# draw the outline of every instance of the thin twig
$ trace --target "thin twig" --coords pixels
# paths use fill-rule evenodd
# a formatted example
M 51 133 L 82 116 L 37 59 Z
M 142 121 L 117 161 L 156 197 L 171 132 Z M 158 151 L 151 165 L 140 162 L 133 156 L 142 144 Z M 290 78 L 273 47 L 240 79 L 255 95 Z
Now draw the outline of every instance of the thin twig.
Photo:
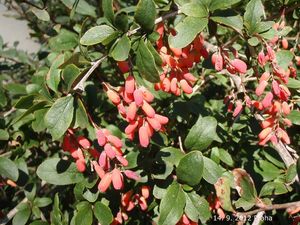
M 295 201 L 297 202 L 292 202 L 280 204 L 275 204 L 267 206 L 257 209 L 251 211 L 243 212 L 236 212 L 235 216 L 237 217 L 241 217 L 241 218 L 252 215 L 256 214 L 263 211 L 268 211 L 276 209 L 285 209 L 293 207 L 300 207 L 300 201 Z

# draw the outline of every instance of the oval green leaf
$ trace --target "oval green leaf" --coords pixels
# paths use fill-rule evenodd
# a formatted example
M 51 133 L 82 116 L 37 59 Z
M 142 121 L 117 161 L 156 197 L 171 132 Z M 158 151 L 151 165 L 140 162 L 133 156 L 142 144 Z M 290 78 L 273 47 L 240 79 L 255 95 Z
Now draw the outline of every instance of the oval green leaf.
M 202 153 L 198 151 L 194 151 L 187 154 L 181 159 L 177 168 L 176 171 L 177 176 L 179 180 L 180 181 L 191 186 L 195 186 L 195 185 L 199 184 L 200 181 L 202 177 L 203 171 L 203 160 Z M 191 165 L 193 166 L 191 169 Z
M 37 170 L 37 174 L 40 179 L 44 180 L 48 183 L 58 185 L 67 185 L 76 183 L 81 182 L 84 178 L 82 173 L 79 173 L 75 164 L 75 163 L 64 160 L 57 158 L 53 158 L 45 161 L 39 166 Z

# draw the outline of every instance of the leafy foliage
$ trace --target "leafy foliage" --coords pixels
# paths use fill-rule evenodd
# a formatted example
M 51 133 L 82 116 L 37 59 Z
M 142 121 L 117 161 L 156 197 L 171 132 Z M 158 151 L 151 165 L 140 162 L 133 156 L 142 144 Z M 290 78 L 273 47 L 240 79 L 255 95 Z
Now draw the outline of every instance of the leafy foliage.
M 0 36 L 0 189 L 1 193 L 0 224 L 38 225 L 145 224 L 171 225 L 192 224 L 231 224 L 240 220 L 240 216 L 246 215 L 250 225 L 253 221 L 253 213 L 265 211 L 261 224 L 297 224 L 299 209 L 299 184 L 300 162 L 298 158 L 300 117 L 299 72 L 300 65 L 299 24 L 300 9 L 298 1 L 220 0 L 141 0 L 137 1 L 113 0 L 92 1 L 82 0 L 32 1 L 6 0 L 5 5 L 16 10 L 21 19 L 26 19 L 32 31 L 32 35 L 41 45 L 40 51 L 32 54 L 19 50 L 17 42 L 11 48 Z

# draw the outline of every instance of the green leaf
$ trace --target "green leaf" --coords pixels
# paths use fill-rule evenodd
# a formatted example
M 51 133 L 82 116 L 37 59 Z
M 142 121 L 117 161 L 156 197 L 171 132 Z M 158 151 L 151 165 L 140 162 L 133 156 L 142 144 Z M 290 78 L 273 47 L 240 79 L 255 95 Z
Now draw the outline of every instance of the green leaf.
M 161 66 L 163 62 L 161 57 L 158 53 L 158 51 L 154 48 L 152 43 L 149 41 L 147 41 L 147 45 L 148 49 L 151 53 L 154 58 L 155 62 L 159 69 L 160 65 Z
M 257 26 L 253 32 L 258 33 L 262 33 L 267 31 L 271 29 L 274 24 L 274 22 L 272 21 L 268 21 L 264 22 L 261 22 L 257 24 Z
M 87 2 L 88 1 L 83 0 L 59 0 L 63 2 L 63 4 L 67 6 L 70 10 L 74 10 L 73 7 L 73 6 L 76 6 L 75 10 L 75 12 L 81 15 L 85 15 L 95 17 L 97 16 L 96 12 L 96 8 L 92 5 Z M 78 1 L 78 3 L 79 4 L 75 5 L 76 1 Z
M 50 17 L 48 13 L 45 9 L 39 9 L 35 7 L 31 7 L 31 10 L 34 14 L 39 20 L 46 21 L 46 22 L 50 20 Z
M 293 78 L 289 78 L 288 85 L 287 83 L 288 88 L 296 89 L 300 89 L 300 81 Z
M 180 181 L 191 186 L 195 186 L 195 185 L 199 184 L 202 177 L 203 171 L 203 160 L 202 153 L 198 151 L 192 151 L 184 156 L 180 161 L 178 166 L 176 169 L 176 173 L 179 180 Z M 191 170 L 191 166 L 192 164 L 193 168 Z
M 49 44 L 50 48 L 54 51 L 60 52 L 61 51 L 71 50 L 78 45 L 78 35 L 72 32 L 65 29 L 61 29 L 60 33 L 56 36 L 49 39 Z
M 224 176 L 221 176 L 215 184 L 216 194 L 218 198 L 223 209 L 227 211 L 233 211 L 233 208 L 231 202 L 231 196 L 230 181 L 228 177 Z
M 222 171 L 219 165 L 217 165 L 214 161 L 209 158 L 203 156 L 204 164 L 203 174 L 203 178 L 209 183 L 211 184 L 215 184 L 221 176 L 222 175 Z
M 215 139 L 217 135 L 216 132 L 217 122 L 215 118 L 213 117 L 202 117 L 200 116 L 195 124 L 190 130 L 184 142 L 185 147 L 190 150 L 205 150 Z
M 35 98 L 35 95 L 34 94 L 30 95 L 22 96 L 17 102 L 14 106 L 15 108 L 20 109 L 27 109 L 31 107 Z
M 211 213 L 209 209 L 209 205 L 205 198 L 201 197 L 197 194 L 194 192 L 188 192 L 190 193 L 185 193 L 186 201 L 185 209 L 185 213 L 188 217 L 189 218 L 195 222 L 198 222 L 199 218 L 200 219 L 202 224 L 205 224 L 207 220 L 211 217 Z
M 254 32 L 261 20 L 261 18 L 264 14 L 264 8 L 262 3 L 261 0 L 252 0 L 247 4 L 246 9 L 244 16 L 244 21 L 245 25 L 251 35 Z
M 82 101 L 78 98 L 76 103 L 75 114 L 75 121 L 74 128 L 80 127 L 81 128 L 86 128 L 89 124 L 88 116 L 85 108 Z
M 158 225 L 175 225 L 180 219 L 183 213 L 183 210 L 186 202 L 185 201 L 185 195 L 181 187 L 178 183 L 174 182 L 173 184 L 169 186 L 166 193 L 162 199 L 159 207 L 160 213 L 159 219 L 158 221 Z
M 230 154 L 225 150 L 221 148 L 218 149 L 219 153 L 219 159 L 223 162 L 230 166 L 233 166 L 234 164 L 234 162 Z
M 288 192 L 289 192 L 288 186 L 283 183 L 277 182 L 267 182 L 262 188 L 259 195 L 260 197 L 276 195 L 284 194 Z
M 254 183 L 252 179 L 248 173 L 244 170 L 239 168 L 233 170 L 233 174 L 234 178 L 235 188 L 238 192 L 241 197 L 245 200 L 249 202 L 256 202 L 257 193 L 255 188 Z
M 211 2 L 209 6 L 209 10 L 213 11 L 219 9 L 224 9 L 229 8 L 233 5 L 241 1 L 242 0 L 211 0 Z
M 0 141 L 5 141 L 9 139 L 9 134 L 6 130 L 2 129 L 0 129 Z
M 14 124 L 18 122 L 27 116 L 36 111 L 44 108 L 48 103 L 49 102 L 44 101 L 40 101 L 42 102 L 39 102 L 33 105 L 27 110 L 19 116 L 15 118 L 12 122 L 12 124 Z
M 91 207 L 90 204 L 86 204 L 83 206 L 79 208 L 78 211 L 75 217 L 75 225 L 91 225 L 93 221 L 93 212 Z
M 297 164 L 293 164 L 289 166 L 286 172 L 285 181 L 287 183 L 291 183 L 295 178 L 297 174 L 296 165 Z
M 265 160 L 258 160 L 258 165 L 256 165 L 254 166 L 254 170 L 258 173 L 263 177 L 263 181 L 269 181 L 274 180 L 284 172 L 273 164 Z
M 95 203 L 93 211 L 94 211 L 94 214 L 98 221 L 101 225 L 109 225 L 111 224 L 113 220 L 113 216 L 111 211 L 109 207 L 98 201 L 98 202 Z
M 43 162 L 38 168 L 37 171 L 37 175 L 38 175 L 40 179 L 44 180 L 48 183 L 58 185 L 67 185 L 76 183 L 81 182 L 84 178 L 82 173 L 78 172 L 77 168 L 75 163 L 66 161 L 67 160 L 62 160 L 58 158 L 51 158 L 53 159 L 48 159 Z
M 29 224 L 30 225 L 48 225 L 48 223 L 44 221 L 40 220 L 36 220 L 38 221 L 35 221 Z
M 57 99 L 55 102 L 51 107 L 45 116 L 45 123 L 48 129 L 51 134 L 53 139 L 57 139 L 61 137 L 66 131 L 69 127 L 72 121 L 73 117 L 74 108 L 73 104 L 74 100 L 73 96 L 68 96 Z
M 104 16 L 108 19 L 109 22 L 113 24 L 114 22 L 114 17 L 113 4 L 113 0 L 102 0 L 102 7 Z
M 225 16 L 214 16 L 210 18 L 212 20 L 217 23 L 230 27 L 238 31 L 241 31 L 243 28 L 243 21 L 241 16 L 239 15 L 231 16 L 227 16 L 223 15 Z
M 159 82 L 159 72 L 156 66 L 154 57 L 153 56 L 150 51 L 147 47 L 144 41 L 145 40 L 140 40 L 136 54 L 136 64 L 139 71 L 143 78 L 153 83 Z
M 206 18 L 202 18 L 187 16 L 189 17 L 184 18 L 178 25 L 176 25 L 175 29 L 177 33 L 176 36 L 169 35 L 169 45 L 175 48 L 181 48 L 185 47 L 192 42 L 201 31 L 206 27 L 208 23 L 208 19 Z
M 50 215 L 51 221 L 51 225 L 61 225 L 62 223 L 62 214 L 60 209 L 59 206 L 60 205 L 58 193 L 56 193 L 54 197 L 54 202 L 53 209 Z
M 137 23 L 141 26 L 141 28 L 147 31 L 151 31 L 154 27 L 156 15 L 156 9 L 153 0 L 139 0 L 136 11 L 135 12 L 134 18 Z
M 43 197 L 41 198 L 35 198 L 33 204 L 38 207 L 45 207 L 51 204 L 52 203 L 52 199 L 51 198 Z
M 287 70 L 289 65 L 293 58 L 293 53 L 291 51 L 287 50 L 280 50 L 282 51 L 277 51 L 276 54 L 276 59 L 278 63 L 279 66 L 285 70 Z
M 48 110 L 48 108 L 44 108 L 46 109 L 41 109 L 34 112 L 34 116 L 35 120 L 33 121 L 32 122 L 32 127 L 35 132 L 40 132 L 46 129 L 45 120 L 44 122 L 44 117 Z
M 4 91 L 2 87 L 0 85 L 0 106 L 2 106 L 2 107 L 6 106 L 7 102 L 7 99 Z
M 131 43 L 129 39 L 125 33 L 120 40 L 118 40 L 116 45 L 114 46 L 112 50 L 111 55 L 114 59 L 114 60 L 119 61 L 125 61 L 128 57 L 131 47 Z
M 61 79 L 60 75 L 61 73 L 61 69 L 59 69 L 59 67 L 64 61 L 64 56 L 65 55 L 61 54 L 57 56 L 52 63 L 52 64 L 47 74 L 46 78 L 46 82 L 49 88 L 55 92 L 59 91 L 58 90 L 58 87 Z
M 69 92 L 71 89 L 74 82 L 78 77 L 80 74 L 80 69 L 76 66 L 73 64 L 68 64 L 64 69 L 62 75 L 64 82 L 67 86 L 67 90 L 65 91 Z
M 259 39 L 257 37 L 253 37 L 249 39 L 248 38 L 248 42 L 251 46 L 255 47 L 256 46 L 260 43 Z
M 89 46 L 92 45 L 98 44 L 104 42 L 108 40 L 113 36 L 115 35 L 116 31 L 111 27 L 107 25 L 99 25 L 101 26 L 96 26 L 91 28 L 87 31 L 85 33 L 81 38 L 80 40 L 80 44 Z
M 25 225 L 27 222 L 31 214 L 31 210 L 28 204 L 27 203 L 23 203 L 22 206 L 19 205 L 18 208 L 21 207 L 22 207 L 23 208 L 19 209 L 13 218 L 12 223 L 14 225 Z
M 184 154 L 180 149 L 172 147 L 167 147 L 162 149 L 156 154 L 159 155 L 160 155 L 163 160 L 163 161 L 168 162 L 173 165 L 177 167 L 180 161 L 184 155 Z
M 192 3 L 185 4 L 181 7 L 180 8 L 180 9 L 185 15 L 195 17 L 207 17 L 208 15 L 208 11 L 207 9 L 202 3 L 198 2 L 190 2 Z
M 300 111 L 294 110 L 286 117 L 291 120 L 292 123 L 296 125 L 300 125 Z
M 0 157 L 0 175 L 6 177 L 15 181 L 17 181 L 17 180 L 19 176 L 19 172 L 17 167 L 14 162 L 9 159 L 4 157 Z

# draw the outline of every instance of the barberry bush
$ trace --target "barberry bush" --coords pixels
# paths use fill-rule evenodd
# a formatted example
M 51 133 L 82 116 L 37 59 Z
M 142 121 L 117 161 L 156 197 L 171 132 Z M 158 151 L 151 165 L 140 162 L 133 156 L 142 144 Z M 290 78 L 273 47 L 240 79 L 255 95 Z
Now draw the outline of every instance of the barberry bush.
M 41 49 L 33 55 L 20 51 L 17 46 L 8 47 L 5 40 L 0 39 L 0 116 L 0 224 L 31 225 L 154 224 L 163 225 L 229 224 L 298 224 L 300 208 L 299 182 L 300 166 L 299 157 L 300 129 L 300 41 L 300 3 L 296 0 L 93 0 L 5 0 L 6 7 L 16 11 L 22 19 L 26 19 L 32 30 L 32 37 L 41 43 Z

